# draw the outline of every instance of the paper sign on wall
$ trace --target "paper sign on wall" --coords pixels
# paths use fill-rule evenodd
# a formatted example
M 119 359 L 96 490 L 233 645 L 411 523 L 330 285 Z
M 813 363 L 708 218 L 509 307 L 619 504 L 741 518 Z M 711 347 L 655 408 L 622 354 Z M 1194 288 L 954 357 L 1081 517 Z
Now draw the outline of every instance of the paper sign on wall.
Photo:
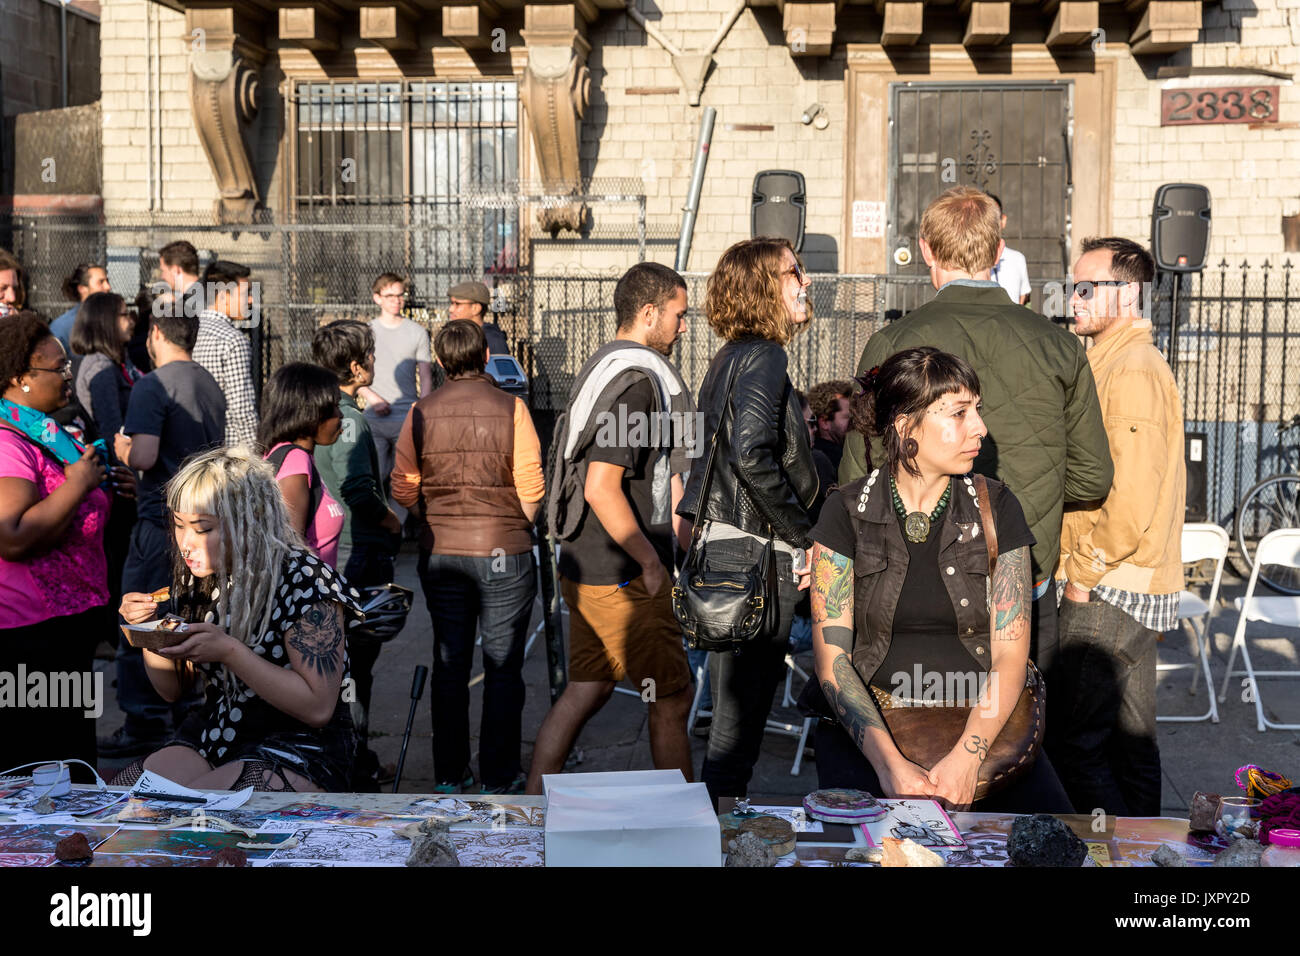
M 882 238 L 885 233 L 885 202 L 854 201 L 852 205 L 852 238 Z

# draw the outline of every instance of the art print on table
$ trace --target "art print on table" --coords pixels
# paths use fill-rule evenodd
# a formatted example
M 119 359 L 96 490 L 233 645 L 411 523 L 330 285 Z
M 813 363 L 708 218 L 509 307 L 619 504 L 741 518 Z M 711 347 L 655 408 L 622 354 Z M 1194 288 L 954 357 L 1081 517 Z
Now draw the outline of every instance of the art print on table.
M 461 866 L 484 867 L 544 867 L 544 833 L 535 829 L 513 828 L 502 830 L 474 830 L 452 831 L 451 835 Z
M 501 829 L 518 827 L 539 829 L 545 827 L 545 808 L 538 806 L 523 806 L 514 804 L 466 800 L 455 798 L 425 798 L 413 802 L 402 809 L 401 813 L 421 818 L 431 816 L 450 817 L 469 816 L 469 820 L 452 825 L 452 830 L 479 828 Z
M 0 853 L 0 867 L 43 867 L 52 865 L 56 859 L 55 855 L 51 853 Z
M 261 828 L 262 832 L 290 832 L 306 828 L 341 825 L 349 827 L 375 827 L 393 829 L 413 821 L 412 818 L 374 811 L 309 803 L 297 803 L 285 806 L 265 814 L 265 820 Z
M 1007 850 L 1007 835 L 1003 833 L 977 833 L 965 832 L 963 836 L 965 843 L 965 848 L 947 850 L 942 853 L 948 867 L 960 867 L 971 866 L 1000 868 L 1010 865 Z
M 78 832 L 83 833 L 92 849 L 110 838 L 118 829 L 117 825 L 99 826 L 19 823 L 21 824 L 0 824 L 0 853 L 53 853 L 59 840 Z
M 74 788 L 67 795 L 49 798 L 53 814 L 90 815 L 106 812 L 123 801 L 127 795 L 123 793 L 93 789 Z M 35 788 L 29 786 L 0 796 L 0 810 L 31 811 L 48 787 Z
M 879 820 L 860 825 L 871 846 L 883 846 L 883 838 L 910 839 L 922 846 L 936 849 L 962 848 L 965 844 L 960 833 L 940 804 L 934 800 L 910 799 L 881 799 L 880 803 L 889 811 Z
M 100 850 L 105 853 L 124 854 L 151 854 L 205 859 L 226 848 L 242 848 L 250 859 L 269 856 L 281 844 L 289 840 L 289 835 L 281 834 L 253 837 L 242 834 L 214 831 L 178 829 L 168 830 L 144 829 L 122 829 L 102 844 Z M 253 847 L 236 847 L 241 843 L 257 843 L 262 845 Z
M 272 856 L 272 860 L 317 860 L 339 865 L 404 866 L 411 850 L 411 841 L 394 835 L 391 831 L 378 828 L 333 826 L 299 830 L 297 845 L 279 850 Z
M 96 852 L 93 859 L 87 864 L 92 868 L 121 867 L 201 867 L 207 865 L 207 861 L 203 858 L 164 855 L 151 853 L 104 853 Z
M 811 817 L 803 807 L 763 805 L 751 805 L 750 809 L 755 812 L 781 818 L 790 823 L 796 834 L 801 833 L 820 833 L 825 831 L 822 822 Z

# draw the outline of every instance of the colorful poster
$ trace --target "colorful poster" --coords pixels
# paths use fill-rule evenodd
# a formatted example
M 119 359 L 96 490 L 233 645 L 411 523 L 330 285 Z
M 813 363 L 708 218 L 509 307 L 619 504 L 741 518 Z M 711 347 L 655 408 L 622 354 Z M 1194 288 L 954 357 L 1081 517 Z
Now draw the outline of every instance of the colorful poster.
M 0 824 L 0 853 L 54 853 L 57 843 L 64 838 L 78 832 L 83 833 L 92 849 L 110 838 L 118 829 L 117 825 L 104 826 L 37 824 Z
M 416 819 L 391 814 L 318 804 L 299 803 L 288 805 L 266 814 L 262 832 L 290 832 L 306 828 L 337 825 L 352 827 L 364 827 L 397 828 Z
M 0 853 L 0 867 L 41 867 L 48 866 L 54 863 L 56 859 L 55 854 L 35 853 Z
M 401 813 L 421 819 L 431 816 L 455 817 L 467 816 L 471 819 L 453 825 L 453 829 L 486 827 L 496 829 L 510 827 L 543 828 L 545 824 L 545 807 L 527 806 L 486 801 L 473 801 L 450 798 L 426 798 L 414 801 L 402 809 Z
M 117 854 L 152 854 L 207 859 L 223 848 L 233 848 L 242 843 L 259 843 L 259 847 L 241 847 L 250 859 L 268 856 L 290 837 L 284 834 L 275 834 L 251 838 L 243 834 L 178 829 L 170 830 L 138 829 L 122 829 L 103 843 L 97 852 Z

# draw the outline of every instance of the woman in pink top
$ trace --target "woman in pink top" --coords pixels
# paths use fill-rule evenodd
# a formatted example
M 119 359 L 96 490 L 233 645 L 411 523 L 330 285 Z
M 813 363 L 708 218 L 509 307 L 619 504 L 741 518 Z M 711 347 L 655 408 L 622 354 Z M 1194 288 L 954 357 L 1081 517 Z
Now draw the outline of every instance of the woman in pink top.
M 277 467 L 277 476 L 293 526 L 307 544 L 331 567 L 336 567 L 339 539 L 345 519 L 344 510 L 329 493 L 315 466 L 312 452 L 317 445 L 330 445 L 339 440 L 342 424 L 336 375 L 321 367 L 307 363 L 291 363 L 278 369 L 263 389 L 261 421 L 257 438 L 265 458 Z
M 9 674 L 20 700 L 0 700 L 0 773 L 27 761 L 78 758 L 95 765 L 95 719 L 97 704 L 90 636 L 104 633 L 108 593 L 103 538 L 110 503 L 103 452 L 76 440 L 49 417 L 69 403 L 72 391 L 71 366 L 62 346 L 35 312 L 19 312 L 0 318 L 0 673 Z M 33 684 L 30 676 L 44 675 L 43 685 Z M 57 673 L 72 674 L 72 679 L 54 679 Z

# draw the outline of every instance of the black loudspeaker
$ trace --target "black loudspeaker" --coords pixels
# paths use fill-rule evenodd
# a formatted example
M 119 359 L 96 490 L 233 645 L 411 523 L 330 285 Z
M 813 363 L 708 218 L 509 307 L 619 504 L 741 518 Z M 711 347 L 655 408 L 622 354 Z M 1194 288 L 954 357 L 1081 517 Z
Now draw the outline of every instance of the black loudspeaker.
M 1154 200 L 1152 220 L 1152 247 L 1157 269 L 1172 272 L 1198 272 L 1204 268 L 1209 246 L 1211 207 L 1210 193 L 1207 187 L 1193 184 L 1166 184 L 1159 187 Z
M 804 237 L 806 206 L 804 177 L 800 172 L 785 170 L 767 170 L 759 173 L 754 177 L 751 216 L 751 237 L 772 236 L 783 237 L 789 240 L 797 252 L 801 250 Z
M 1206 460 L 1207 444 L 1205 433 L 1186 433 L 1185 439 L 1186 498 L 1185 505 L 1185 520 L 1190 521 L 1203 522 L 1207 520 L 1207 464 Z

